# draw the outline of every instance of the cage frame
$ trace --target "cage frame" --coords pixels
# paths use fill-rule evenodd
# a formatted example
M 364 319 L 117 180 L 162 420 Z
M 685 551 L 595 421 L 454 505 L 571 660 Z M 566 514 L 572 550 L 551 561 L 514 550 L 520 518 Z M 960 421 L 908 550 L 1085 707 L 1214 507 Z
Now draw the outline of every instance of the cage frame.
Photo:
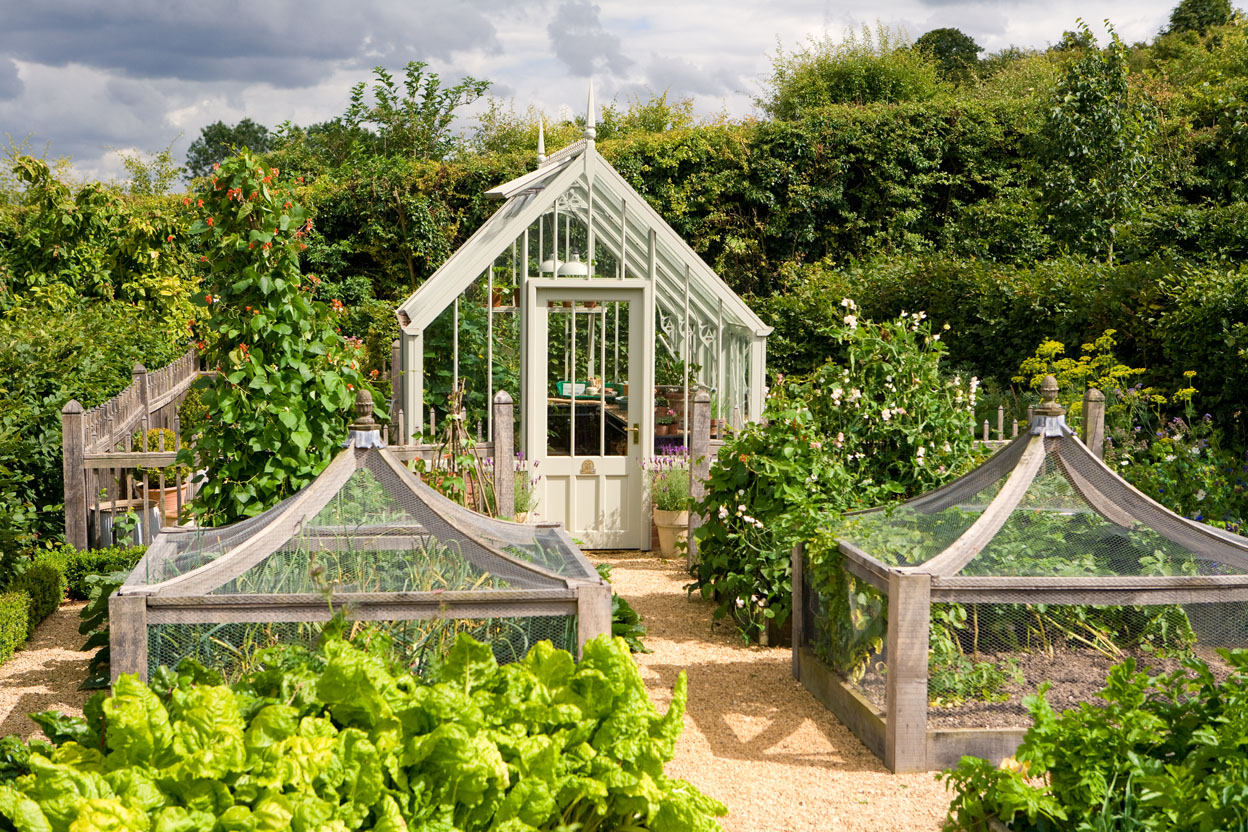
M 557 523 L 518 524 L 483 516 L 473 520 L 522 533 L 552 533 L 586 577 L 563 575 L 511 555 L 476 537 L 442 513 L 449 501 L 421 482 L 384 443 L 370 418 L 369 424 L 354 424 L 345 447 L 313 482 L 272 510 L 272 514 L 215 559 L 181 575 L 150 584 L 143 582 L 141 570 L 182 536 L 201 533 L 200 528 L 163 528 L 122 586 L 109 597 L 110 676 L 114 683 L 122 673 L 132 673 L 148 681 L 148 627 L 161 624 L 322 623 L 343 612 L 349 620 L 362 622 L 575 616 L 578 657 L 589 639 L 611 632 L 611 585 L 602 579 L 565 530 Z M 487 553 L 462 556 L 478 568 L 473 558 L 493 562 L 527 578 L 532 585 L 513 589 L 345 592 L 211 595 L 207 594 L 264 562 L 321 510 L 356 471 L 368 468 L 370 462 L 393 474 L 392 482 L 404 485 L 425 508 Z M 371 398 L 366 407 L 371 417 Z
M 963 477 L 902 504 L 938 505 L 951 494 L 1010 476 L 977 521 L 941 552 L 920 565 L 903 567 L 886 564 L 842 537 L 836 540 L 845 571 L 883 594 L 887 618 L 885 704 L 881 709 L 813 653 L 808 606 L 812 596 L 804 578 L 806 543 L 797 542 L 792 551 L 792 674 L 896 774 L 954 767 L 963 755 L 980 756 L 995 764 L 1014 753 L 1027 730 L 1020 728 L 936 728 L 928 726 L 928 689 L 931 610 L 932 603 L 992 604 L 1007 603 L 1107 606 L 1162 605 L 1248 601 L 1248 539 L 1176 515 L 1125 481 L 1094 453 L 1065 425 L 1065 411 L 1056 405 L 1056 382 L 1050 376 L 1044 384 L 1045 403 L 1035 411 L 1029 430 Z M 1041 576 L 965 576 L 957 574 L 997 533 L 1041 469 L 1047 454 L 1056 454 L 1068 479 L 1097 513 L 1109 520 L 1138 520 L 1141 514 L 1166 519 L 1166 529 L 1145 525 L 1175 543 L 1245 569 L 1245 575 L 1214 575 L 1045 577 Z M 1074 457 L 1109 489 L 1072 476 Z

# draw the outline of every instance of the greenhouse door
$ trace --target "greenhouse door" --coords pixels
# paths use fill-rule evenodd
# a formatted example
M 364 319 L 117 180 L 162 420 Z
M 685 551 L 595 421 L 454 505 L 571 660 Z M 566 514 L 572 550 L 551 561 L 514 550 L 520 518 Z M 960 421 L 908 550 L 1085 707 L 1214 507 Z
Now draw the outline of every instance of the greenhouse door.
M 645 386 L 653 344 L 645 340 L 647 290 L 631 281 L 603 281 L 533 280 L 527 288 L 527 351 L 525 387 L 525 446 L 534 476 L 537 519 L 559 522 L 587 548 L 641 548 L 648 542 L 649 516 L 643 493 L 642 453 L 650 439 L 653 392 Z

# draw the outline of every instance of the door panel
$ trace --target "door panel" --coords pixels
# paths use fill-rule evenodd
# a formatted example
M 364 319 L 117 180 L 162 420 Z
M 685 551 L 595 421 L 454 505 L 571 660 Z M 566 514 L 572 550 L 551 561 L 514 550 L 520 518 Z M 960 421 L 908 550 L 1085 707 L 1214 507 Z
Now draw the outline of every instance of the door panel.
M 649 397 L 640 394 L 645 350 L 640 329 L 644 319 L 644 288 L 536 287 L 531 298 L 531 328 L 528 353 L 529 377 L 542 380 L 537 389 L 529 390 L 525 400 L 530 456 L 539 460 L 538 517 L 561 523 L 589 548 L 640 548 L 645 544 L 649 525 L 643 501 L 642 452 L 645 447 L 642 416 Z

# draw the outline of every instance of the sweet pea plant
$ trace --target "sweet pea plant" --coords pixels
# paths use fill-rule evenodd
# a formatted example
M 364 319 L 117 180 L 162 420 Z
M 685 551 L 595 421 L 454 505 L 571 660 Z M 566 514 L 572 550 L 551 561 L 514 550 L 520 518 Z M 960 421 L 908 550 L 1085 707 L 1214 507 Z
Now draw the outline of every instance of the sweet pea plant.
M 971 431 L 977 380 L 946 375 L 940 363 L 946 349 L 923 312 L 907 313 L 881 324 L 860 321 L 853 300 L 843 300 L 843 323 L 826 332 L 838 354 L 809 376 L 775 380 L 761 422 L 747 426 L 723 446 L 712 469 L 705 498 L 694 508 L 709 520 L 696 531 L 700 558 L 691 587 L 721 600 L 716 616 L 735 615 L 746 637 L 756 634 L 769 618 L 784 621 L 791 609 L 791 548 L 796 541 L 810 539 L 840 513 L 922 493 L 958 475 L 975 463 Z
M 360 373 L 358 348 L 344 341 L 335 322 L 345 310 L 338 300 L 329 305 L 312 300 L 311 291 L 317 279 L 300 271 L 300 253 L 311 222 L 276 168 L 267 168 L 246 149 L 217 167 L 206 190 L 192 201 L 200 213 L 189 232 L 199 239 L 208 273 L 192 300 L 201 314 L 190 326 L 208 366 L 219 371 L 203 389 L 202 400 L 209 413 L 194 448 L 181 451 L 178 462 L 207 469 L 193 508 L 201 522 L 218 525 L 257 514 L 311 482 L 328 464 L 345 435 L 356 391 L 366 384 Z

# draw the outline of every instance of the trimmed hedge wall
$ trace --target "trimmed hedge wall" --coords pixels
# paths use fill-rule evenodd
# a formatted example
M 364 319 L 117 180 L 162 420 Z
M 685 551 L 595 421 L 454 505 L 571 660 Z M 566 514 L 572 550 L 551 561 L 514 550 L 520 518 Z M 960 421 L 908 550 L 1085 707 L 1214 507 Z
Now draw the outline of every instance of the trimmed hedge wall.
M 21 572 L 10 584 L 9 591 L 24 593 L 28 599 L 27 629 L 26 638 L 31 636 L 37 626 L 57 609 L 65 596 L 65 581 L 61 571 L 51 564 L 43 563 L 34 563 Z
M 29 599 L 25 592 L 15 591 L 0 594 L 0 664 L 8 660 L 24 642 L 27 636 Z
M 137 564 L 146 550 L 146 546 L 130 547 L 115 546 L 102 549 L 80 551 L 69 545 L 64 545 L 57 548 L 43 551 L 36 556 L 36 563 L 48 563 L 64 574 L 68 596 L 72 600 L 85 600 L 89 599 L 90 589 L 86 583 L 86 577 L 95 574 L 107 574 L 119 571 L 129 571 Z

